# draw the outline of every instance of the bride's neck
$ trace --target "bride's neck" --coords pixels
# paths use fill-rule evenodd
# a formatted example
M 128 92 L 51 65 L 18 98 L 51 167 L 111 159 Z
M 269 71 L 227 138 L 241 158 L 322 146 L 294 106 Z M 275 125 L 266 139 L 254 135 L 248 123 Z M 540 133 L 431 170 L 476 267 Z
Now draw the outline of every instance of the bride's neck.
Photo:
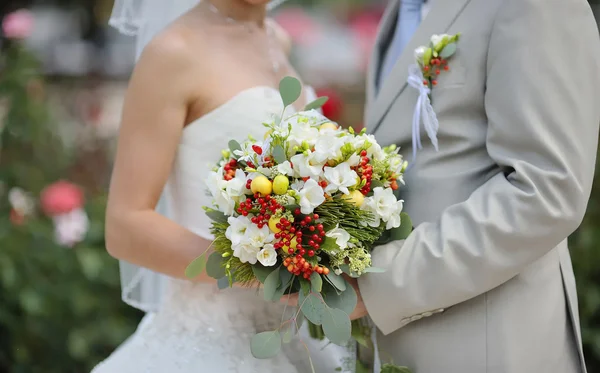
M 240 22 L 249 22 L 254 23 L 261 27 L 264 25 L 267 11 L 266 4 L 258 5 L 254 5 L 242 0 L 205 0 L 198 5 L 202 6 L 204 5 L 208 6 L 212 5 L 218 11 L 219 15 L 227 17 Z

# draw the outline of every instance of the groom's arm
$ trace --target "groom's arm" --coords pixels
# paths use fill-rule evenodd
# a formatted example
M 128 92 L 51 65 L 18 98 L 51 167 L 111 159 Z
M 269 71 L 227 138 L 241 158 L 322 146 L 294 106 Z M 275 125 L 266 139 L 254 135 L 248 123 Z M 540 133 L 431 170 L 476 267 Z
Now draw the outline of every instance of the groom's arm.
M 360 290 L 370 315 L 384 333 L 391 333 L 404 325 L 412 316 L 455 305 L 484 293 L 506 282 L 554 248 L 578 227 L 585 213 L 593 179 L 600 117 L 600 45 L 597 29 L 586 0 L 506 0 L 499 10 L 490 40 L 485 99 L 485 107 L 488 118 L 487 151 L 503 171 L 478 188 L 466 201 L 447 208 L 436 221 L 420 224 L 404 242 L 398 241 L 376 248 L 373 253 L 373 265 L 388 270 L 382 274 L 368 274 L 359 280 Z

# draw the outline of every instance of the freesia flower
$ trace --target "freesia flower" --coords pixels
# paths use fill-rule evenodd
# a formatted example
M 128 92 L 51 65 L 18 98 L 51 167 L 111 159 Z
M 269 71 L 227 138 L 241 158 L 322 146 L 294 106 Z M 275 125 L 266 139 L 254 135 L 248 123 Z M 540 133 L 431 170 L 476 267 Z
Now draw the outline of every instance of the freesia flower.
M 320 135 L 315 144 L 314 156 L 316 161 L 323 163 L 328 160 L 332 160 L 339 159 L 342 155 L 341 148 L 344 144 L 344 140 L 339 137 L 331 135 Z
M 240 244 L 232 247 L 233 251 L 233 256 L 239 258 L 242 263 L 247 263 L 254 264 L 258 261 L 257 257 L 260 250 L 260 248 L 249 244 Z
M 302 189 L 299 193 L 300 197 L 300 202 L 301 212 L 304 214 L 309 214 L 313 212 L 316 207 L 322 204 L 325 200 L 324 192 L 322 187 L 313 179 L 308 179 L 305 183 Z
M 326 237 L 330 238 L 335 239 L 336 243 L 342 251 L 348 247 L 348 241 L 349 241 L 351 237 L 349 233 L 343 229 L 338 227 L 340 226 L 338 225 L 333 229 L 329 231 L 326 233 Z
M 293 163 L 294 167 L 295 174 L 301 177 L 311 177 L 318 178 L 321 174 L 324 163 L 318 161 L 316 157 L 316 153 L 308 151 L 306 155 L 302 153 L 296 155 L 291 158 L 291 162 Z
M 373 216 L 372 220 L 365 222 L 370 226 L 375 227 L 379 226 L 382 221 L 386 223 L 386 229 L 392 229 L 400 226 L 400 214 L 403 208 L 403 200 L 398 201 L 393 193 L 393 189 L 377 187 L 373 189 L 373 196 L 365 198 L 364 202 L 361 208 L 368 211 L 372 212 Z
M 267 226 L 263 226 L 262 228 L 258 228 L 258 226 L 251 224 L 247 229 L 244 236 L 242 240 L 242 244 L 250 245 L 260 249 L 267 243 L 271 243 L 274 239 L 274 235 Z
M 268 267 L 273 266 L 276 264 L 277 260 L 277 254 L 272 244 L 266 244 L 263 248 L 263 249 L 258 252 L 257 257 L 258 260 L 263 266 Z
M 339 190 L 340 191 L 347 195 L 349 192 L 348 187 L 351 187 L 355 185 L 358 177 L 357 173 L 351 169 L 349 164 L 344 162 L 340 164 L 335 167 L 324 167 L 324 176 L 328 183 L 325 191 L 331 194 Z
M 240 244 L 244 238 L 247 230 L 252 224 L 250 218 L 241 215 L 237 217 L 229 217 L 227 221 L 229 225 L 225 233 L 226 238 L 230 240 L 234 246 Z
M 277 166 L 277 172 L 278 172 L 287 176 L 292 176 L 294 175 L 294 171 L 290 162 L 289 161 L 285 161 Z

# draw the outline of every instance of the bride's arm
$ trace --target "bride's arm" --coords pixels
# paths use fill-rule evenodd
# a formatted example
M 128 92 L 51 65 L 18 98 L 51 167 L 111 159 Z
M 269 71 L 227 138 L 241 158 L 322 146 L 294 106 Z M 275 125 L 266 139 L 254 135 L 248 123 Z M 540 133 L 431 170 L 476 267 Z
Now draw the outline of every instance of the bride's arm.
M 133 73 L 125 100 L 114 169 L 110 187 L 106 219 L 106 243 L 108 252 L 114 257 L 175 277 L 183 278 L 186 266 L 210 245 L 208 241 L 154 211 L 171 169 L 187 114 L 188 105 L 194 93 L 193 81 L 192 62 L 185 41 L 172 35 L 162 35 L 147 46 Z M 206 276 L 197 280 L 211 280 Z

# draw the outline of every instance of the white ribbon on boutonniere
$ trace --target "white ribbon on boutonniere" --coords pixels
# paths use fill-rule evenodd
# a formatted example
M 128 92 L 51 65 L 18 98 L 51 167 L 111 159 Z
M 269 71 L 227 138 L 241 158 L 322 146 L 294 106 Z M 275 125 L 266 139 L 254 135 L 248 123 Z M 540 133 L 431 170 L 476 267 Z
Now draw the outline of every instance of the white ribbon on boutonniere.
M 421 122 L 436 151 L 439 150 L 437 135 L 439 128 L 439 122 L 431 103 L 431 92 L 433 87 L 437 85 L 437 77 L 444 71 L 449 71 L 448 59 L 453 56 L 456 51 L 460 34 L 452 35 L 442 34 L 444 35 L 432 35 L 429 47 L 422 46 L 415 49 L 415 57 L 416 63 L 409 66 L 408 84 L 412 87 L 418 90 L 419 94 L 413 115 L 412 128 L 412 136 L 413 158 L 409 168 L 413 166 L 415 162 L 418 150 L 422 149 L 421 134 Z

